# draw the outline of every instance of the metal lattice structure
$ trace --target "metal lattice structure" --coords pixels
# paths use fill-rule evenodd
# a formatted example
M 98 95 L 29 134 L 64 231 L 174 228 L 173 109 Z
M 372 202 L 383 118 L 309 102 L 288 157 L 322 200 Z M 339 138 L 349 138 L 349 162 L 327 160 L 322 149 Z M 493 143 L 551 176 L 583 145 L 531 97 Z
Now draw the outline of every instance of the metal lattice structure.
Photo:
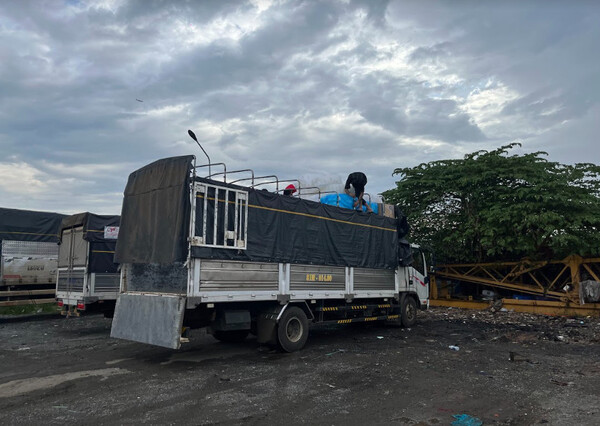
M 580 308 L 588 313 L 592 311 L 600 314 L 600 303 L 590 303 L 585 301 L 581 289 L 581 283 L 590 280 L 600 282 L 600 258 L 586 258 L 576 255 L 571 255 L 562 260 L 534 261 L 526 259 L 516 262 L 453 264 L 439 265 L 436 269 L 431 287 L 432 298 L 440 301 L 451 300 L 450 290 L 456 283 L 470 283 L 492 288 L 507 290 L 520 294 L 531 295 L 543 300 L 518 301 L 519 305 L 541 306 L 545 304 L 553 309 L 548 309 L 548 313 L 561 314 L 561 308 L 572 310 Z M 449 303 L 439 302 L 434 304 L 453 306 L 459 305 Z M 467 301 L 456 301 L 469 303 L 472 298 Z M 506 301 L 511 299 L 502 299 Z

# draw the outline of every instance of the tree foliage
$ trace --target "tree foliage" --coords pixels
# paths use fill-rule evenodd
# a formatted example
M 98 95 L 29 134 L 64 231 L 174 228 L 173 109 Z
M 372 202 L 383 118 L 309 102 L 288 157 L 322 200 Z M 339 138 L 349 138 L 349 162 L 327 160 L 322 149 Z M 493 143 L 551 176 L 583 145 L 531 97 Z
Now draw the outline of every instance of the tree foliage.
M 462 159 L 434 161 L 409 168 L 398 168 L 393 173 L 400 176 L 397 187 L 384 193 L 387 202 L 400 204 L 411 223 L 411 241 L 432 247 L 439 259 L 448 262 L 512 260 L 528 257 L 541 259 L 562 257 L 573 253 L 596 256 L 600 251 L 600 167 L 590 163 L 570 165 L 547 161 L 545 151 L 520 155 L 510 155 L 511 149 L 521 144 L 510 144 L 491 151 L 478 151 L 467 155 Z

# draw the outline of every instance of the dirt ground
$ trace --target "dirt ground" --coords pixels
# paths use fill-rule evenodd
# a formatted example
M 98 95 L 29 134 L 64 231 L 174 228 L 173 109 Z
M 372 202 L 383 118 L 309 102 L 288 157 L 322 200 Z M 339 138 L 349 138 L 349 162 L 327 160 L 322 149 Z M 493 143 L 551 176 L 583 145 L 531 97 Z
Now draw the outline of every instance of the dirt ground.
M 421 313 L 418 324 L 410 329 L 372 324 L 312 327 L 307 346 L 300 352 L 286 355 L 258 345 L 253 337 L 240 344 L 223 344 L 198 330 L 180 352 L 109 338 L 110 320 L 97 315 L 73 319 L 55 318 L 0 323 L 0 424 L 211 424 L 365 424 L 450 425 L 454 414 L 467 414 L 480 419 L 485 424 L 518 425 L 540 424 L 563 425 L 591 425 L 600 423 L 600 319 L 571 320 L 507 312 L 479 312 L 440 308 Z

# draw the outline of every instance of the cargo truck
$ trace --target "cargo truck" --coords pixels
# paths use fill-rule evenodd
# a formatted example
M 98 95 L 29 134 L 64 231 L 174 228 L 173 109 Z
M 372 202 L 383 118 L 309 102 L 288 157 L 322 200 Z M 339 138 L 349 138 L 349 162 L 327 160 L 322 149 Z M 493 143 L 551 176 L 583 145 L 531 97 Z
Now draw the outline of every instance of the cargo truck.
M 54 284 L 56 280 L 58 252 L 58 232 L 63 215 L 55 213 L 14 209 L 0 208 L 0 306 L 10 306 L 40 303 L 52 303 L 54 299 Z
M 121 264 L 121 292 L 118 298 L 111 331 L 113 337 L 177 349 L 188 339 L 190 329 L 206 327 L 215 338 L 222 341 L 244 340 L 250 333 L 256 334 L 259 343 L 274 344 L 287 353 L 301 349 L 308 339 L 309 324 L 324 323 L 346 324 L 357 322 L 390 321 L 409 326 L 415 324 L 417 311 L 428 307 L 428 279 L 425 257 L 418 247 L 410 247 L 403 238 L 408 231 L 405 218 L 399 214 L 394 218 L 347 209 L 198 176 L 193 155 L 159 160 L 131 173 L 125 190 L 115 260 Z
M 112 317 L 116 299 L 119 293 L 120 277 L 117 264 L 113 261 L 116 242 L 118 237 L 120 216 L 100 215 L 86 212 L 64 217 L 60 229 L 60 243 L 58 257 L 58 272 L 56 280 L 56 297 L 58 305 L 62 308 L 62 314 L 68 316 L 79 316 L 82 311 L 101 311 L 108 317 Z

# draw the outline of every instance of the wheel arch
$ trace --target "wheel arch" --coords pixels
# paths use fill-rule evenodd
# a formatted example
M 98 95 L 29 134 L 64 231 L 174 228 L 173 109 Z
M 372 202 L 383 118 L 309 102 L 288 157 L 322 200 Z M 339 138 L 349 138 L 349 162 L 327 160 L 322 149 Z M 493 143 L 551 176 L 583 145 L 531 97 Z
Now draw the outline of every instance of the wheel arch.
M 407 297 L 413 298 L 415 300 L 418 309 L 422 309 L 422 305 L 417 293 L 414 291 L 409 291 L 405 292 L 400 293 L 400 305 L 401 307 L 403 303 Z
M 297 307 L 303 310 L 309 321 L 313 321 L 315 317 L 309 306 L 307 302 L 303 300 L 299 300 L 301 301 L 291 301 L 289 302 L 285 305 L 283 307 L 279 312 L 278 316 L 277 317 L 277 321 L 278 323 L 280 319 L 287 308 L 293 306 Z

